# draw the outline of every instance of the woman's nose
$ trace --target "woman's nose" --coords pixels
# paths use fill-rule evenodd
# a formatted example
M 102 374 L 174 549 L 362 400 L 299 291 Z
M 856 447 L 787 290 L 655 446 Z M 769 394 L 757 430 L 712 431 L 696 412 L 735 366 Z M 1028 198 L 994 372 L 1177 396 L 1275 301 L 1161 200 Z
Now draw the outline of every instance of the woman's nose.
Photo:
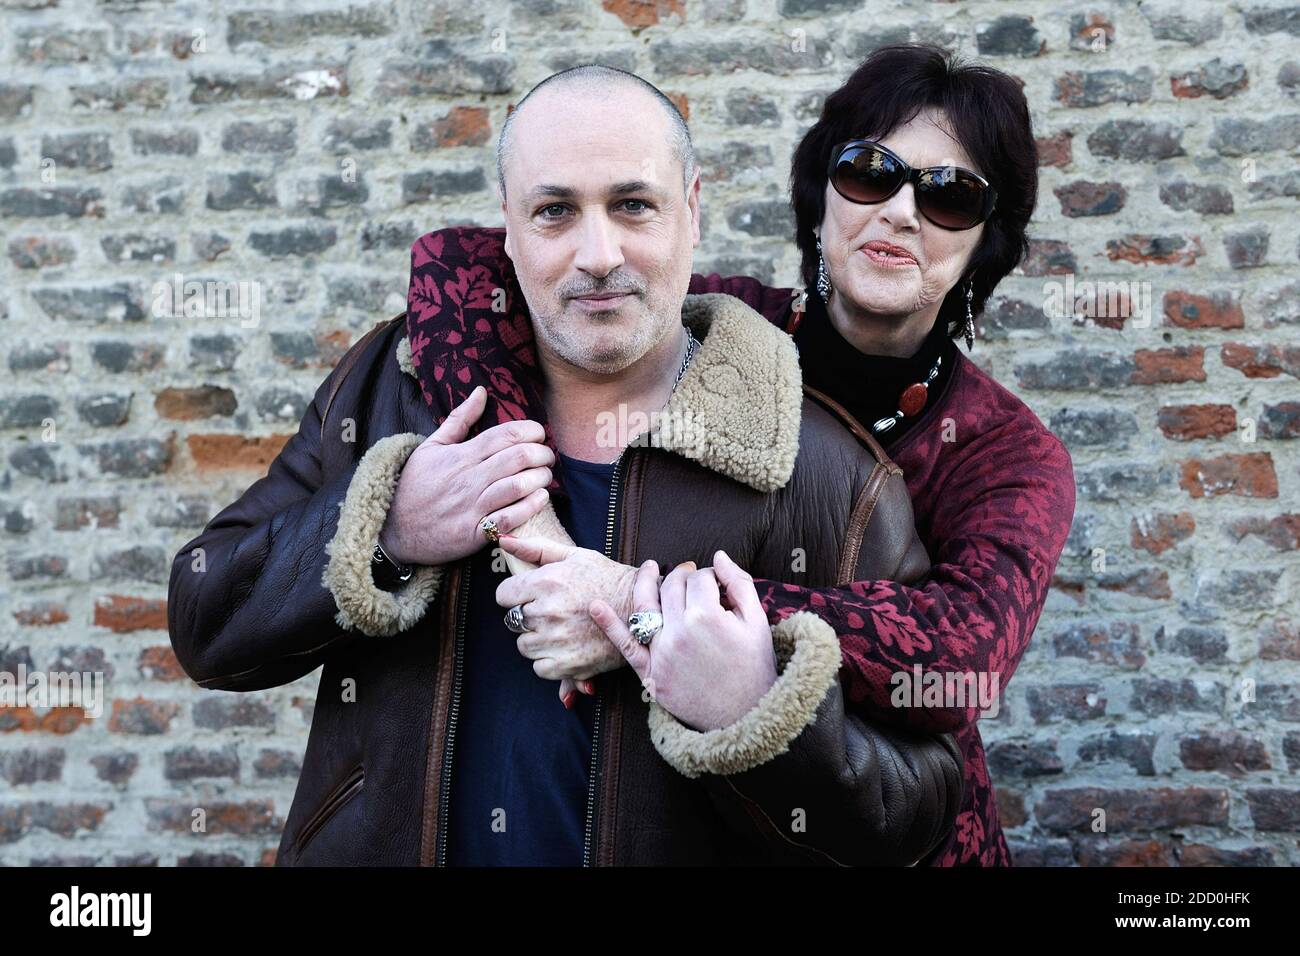
M 882 204 L 879 215 L 896 229 L 900 230 L 913 229 L 919 229 L 919 222 L 915 199 L 914 185 L 908 181 L 895 194 Z

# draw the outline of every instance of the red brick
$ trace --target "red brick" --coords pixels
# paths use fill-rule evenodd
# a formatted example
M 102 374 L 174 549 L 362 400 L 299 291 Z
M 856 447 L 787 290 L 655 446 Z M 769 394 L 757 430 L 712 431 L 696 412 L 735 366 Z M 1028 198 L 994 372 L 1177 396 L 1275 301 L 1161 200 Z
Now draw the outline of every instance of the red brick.
M 1164 295 L 1164 309 L 1166 324 L 1186 328 L 1214 328 L 1231 329 L 1244 327 L 1244 315 L 1239 302 L 1234 294 L 1226 292 L 1218 292 L 1207 295 L 1199 295 L 1182 291 L 1170 291 Z
M 602 6 L 605 11 L 614 14 L 627 26 L 636 31 L 659 24 L 661 19 L 675 13 L 683 21 L 686 17 L 684 0 L 602 0 Z
M 1300 629 L 1289 618 L 1277 618 L 1272 623 L 1271 629 L 1259 638 L 1259 653 L 1262 660 L 1300 660 Z
M 109 730 L 114 733 L 135 734 L 164 734 L 169 729 L 171 720 L 179 713 L 179 704 L 169 701 L 152 701 L 139 697 L 132 700 L 114 700 L 109 723 Z
M 1091 832 L 1095 809 L 1105 810 L 1107 832 L 1111 834 L 1136 831 L 1200 825 L 1225 826 L 1228 822 L 1229 795 L 1226 789 L 1190 787 L 1178 789 L 1168 787 L 1135 789 L 1091 787 L 1048 790 L 1034 809 L 1035 819 L 1046 830 Z
M 1154 384 L 1177 383 L 1192 381 L 1202 382 L 1206 380 L 1204 365 L 1204 348 L 1200 346 L 1137 350 L 1134 354 L 1135 369 L 1130 380 L 1134 384 Z
M 111 594 L 98 597 L 95 602 L 93 624 L 121 633 L 147 629 L 167 630 L 168 625 L 165 599 L 154 600 L 124 595 Z
M 1268 544 L 1280 551 L 1293 551 L 1300 547 L 1300 514 L 1281 514 L 1270 519 L 1258 515 L 1234 521 L 1229 525 L 1229 529 L 1239 541 L 1247 535 L 1257 535 Z
M 490 129 L 487 109 L 480 107 L 464 107 L 458 106 L 452 108 L 447 115 L 435 121 L 432 125 L 434 145 L 440 147 L 475 146 L 486 143 L 490 134 Z
M 1072 138 L 1073 134 L 1069 131 L 1062 131 L 1050 136 L 1036 139 L 1039 166 L 1046 166 L 1067 167 L 1072 161 Z
M 1256 830 L 1292 832 L 1300 828 L 1300 789 L 1272 787 L 1252 789 L 1245 792 L 1251 818 Z
M 676 107 L 684 120 L 689 120 L 690 116 L 690 109 L 687 94 L 678 92 L 671 92 L 665 91 L 665 95 Z
M 191 834 L 195 818 L 193 812 L 198 807 L 205 811 L 205 835 L 231 834 L 242 835 L 272 833 L 281 828 L 284 822 L 276 817 L 271 800 L 252 800 L 242 803 L 219 801 L 206 803 L 190 801 L 175 803 L 157 799 L 148 799 L 145 804 L 151 827 L 157 830 Z
M 1002 825 L 1007 828 L 1013 828 L 1021 826 L 1027 822 L 1028 816 L 1025 806 L 1023 793 L 1018 791 L 995 787 L 995 797 L 999 819 Z
M 1099 33 L 1104 37 L 1103 49 L 1109 49 L 1114 42 L 1115 28 L 1105 15 L 1100 13 L 1088 13 L 1083 18 L 1083 22 L 1079 29 L 1075 31 L 1071 39 L 1071 47 L 1075 49 L 1084 49 L 1094 52 L 1100 52 L 1093 46 Z
M 1191 266 L 1205 251 L 1199 237 L 1195 236 L 1189 238 L 1177 237 L 1182 243 L 1173 247 L 1157 240 L 1161 237 L 1141 234 L 1131 234 L 1106 243 L 1108 258 L 1112 261 L 1125 261 L 1139 264 L 1182 265 Z
M 223 387 L 206 385 L 192 388 L 165 388 L 155 395 L 155 409 L 160 417 L 175 420 L 193 420 L 216 416 L 231 416 L 238 406 L 233 391 Z
M 54 707 L 39 713 L 28 707 L 0 708 L 0 731 L 36 732 L 63 735 L 71 733 L 90 720 L 81 707 Z
M 1194 498 L 1229 494 L 1238 496 L 1274 498 L 1278 496 L 1278 484 L 1270 453 L 1251 453 L 1249 454 L 1226 455 L 1211 459 L 1191 459 L 1182 464 L 1180 486 Z
M 1160 569 L 1141 569 L 1137 571 L 1101 581 L 1099 586 L 1105 590 L 1121 592 L 1154 600 L 1164 600 L 1172 597 L 1167 571 Z
M 13 612 L 14 617 L 22 626 L 50 626 L 68 621 L 69 617 L 65 607 L 52 601 L 35 601 L 25 608 L 21 608 Z
M 1295 377 L 1300 377 L 1300 347 L 1290 347 L 1281 348 L 1275 345 L 1260 345 L 1254 346 L 1243 343 L 1226 343 L 1221 348 L 1221 359 L 1226 366 L 1239 370 L 1248 378 L 1273 378 L 1285 372 Z
M 1079 847 L 1078 860 L 1081 867 L 1164 867 L 1176 865 L 1176 857 L 1173 848 L 1166 843 L 1158 840 L 1094 841 L 1089 839 Z
M 1175 513 L 1161 513 L 1148 516 L 1144 521 L 1136 517 L 1131 520 L 1131 546 L 1145 550 L 1155 555 L 1159 555 L 1192 535 L 1196 526 L 1193 514 L 1186 512 Z
M 166 681 L 176 681 L 189 679 L 184 671 L 170 646 L 158 646 L 143 649 L 139 656 L 137 666 L 142 678 Z
M 1180 867 L 1204 867 L 1271 866 L 1275 865 L 1272 849 L 1264 847 L 1252 847 L 1240 850 L 1232 850 L 1201 844 L 1187 844 L 1181 851 L 1179 862 Z
M 187 436 L 187 443 L 196 467 L 202 471 L 241 469 L 265 471 L 292 435 L 286 434 L 257 437 L 246 437 L 241 435 L 213 433 Z
M 1234 432 L 1237 426 L 1235 409 L 1229 405 L 1217 404 L 1166 405 L 1159 410 L 1157 421 L 1159 428 L 1167 438 L 1184 441 L 1212 437 L 1220 437 Z
M 1249 772 L 1273 769 L 1267 751 L 1262 741 L 1236 731 L 1205 729 L 1181 739 L 1179 743 L 1180 760 L 1186 769 L 1197 771 L 1214 771 L 1236 776 Z

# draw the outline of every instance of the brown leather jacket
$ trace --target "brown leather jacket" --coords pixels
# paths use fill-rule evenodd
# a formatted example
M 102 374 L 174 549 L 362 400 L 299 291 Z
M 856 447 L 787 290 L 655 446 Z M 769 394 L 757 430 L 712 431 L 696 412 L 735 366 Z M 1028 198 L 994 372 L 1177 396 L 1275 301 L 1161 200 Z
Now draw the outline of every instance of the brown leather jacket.
M 177 553 L 171 571 L 168 611 L 172 644 L 185 671 L 205 688 L 246 692 L 283 684 L 323 667 L 302 773 L 283 831 L 276 864 L 443 865 L 462 676 L 468 561 L 422 569 L 393 592 L 378 589 L 369 570 L 371 553 L 406 456 L 437 426 L 414 377 L 403 314 L 377 326 L 353 347 L 319 389 L 297 432 L 262 477 Z M 585 864 L 914 864 L 950 831 L 961 798 L 962 756 L 950 735 L 928 736 L 872 724 L 844 706 L 835 631 L 811 613 L 799 613 L 772 626 L 780 677 L 760 703 L 736 724 L 703 734 L 688 728 L 653 702 L 629 667 L 599 675 L 584 857 Z M 687 296 L 682 319 L 703 343 L 667 408 L 677 427 L 624 454 L 613 485 L 622 519 L 613 551 L 613 503 L 607 555 L 632 566 L 654 557 L 663 567 L 693 559 L 705 567 L 720 547 L 756 576 L 814 587 L 881 578 L 913 582 L 929 570 L 901 473 L 867 432 L 838 407 L 805 393 L 790 339 L 731 296 Z

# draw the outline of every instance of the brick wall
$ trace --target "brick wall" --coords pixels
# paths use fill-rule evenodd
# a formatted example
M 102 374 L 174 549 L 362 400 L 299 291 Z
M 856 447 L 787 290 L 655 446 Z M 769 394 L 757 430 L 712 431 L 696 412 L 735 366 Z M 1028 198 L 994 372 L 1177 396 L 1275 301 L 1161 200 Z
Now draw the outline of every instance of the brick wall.
M 1043 165 L 1032 256 L 992 299 L 974 356 L 1067 440 L 1078 470 L 1078 516 L 1046 612 L 997 718 L 983 725 L 999 801 L 1019 863 L 1297 864 L 1300 823 L 1300 623 L 1297 492 L 1300 482 L 1300 216 L 1300 7 L 1258 2 L 1098 3 L 1074 13 L 1058 4 L 985 2 L 863 4 L 858 0 L 525 0 L 518 2 L 193 3 L 0 0 L 0 278 L 3 566 L 0 570 L 0 669 L 104 671 L 106 712 L 0 708 L 0 862 L 263 864 L 272 861 L 310 723 L 316 678 L 258 694 L 200 693 L 176 666 L 164 627 L 170 555 L 262 472 L 292 431 L 319 381 L 358 334 L 404 308 L 409 243 L 421 232 L 454 222 L 496 223 L 491 149 L 508 105 L 551 71 L 593 58 L 642 73 L 685 107 L 705 169 L 702 267 L 794 284 L 797 270 L 784 191 L 790 150 L 829 92 L 873 45 L 906 38 L 940 41 L 1021 77 L 1032 105 Z M 251 283 L 261 296 L 259 319 L 172 314 L 155 283 Z M 1095 807 L 1107 808 L 1106 835 L 1089 827 Z M 1088 283 L 1125 283 L 1090 301 Z M 191 832 L 196 807 L 206 811 L 206 835 Z

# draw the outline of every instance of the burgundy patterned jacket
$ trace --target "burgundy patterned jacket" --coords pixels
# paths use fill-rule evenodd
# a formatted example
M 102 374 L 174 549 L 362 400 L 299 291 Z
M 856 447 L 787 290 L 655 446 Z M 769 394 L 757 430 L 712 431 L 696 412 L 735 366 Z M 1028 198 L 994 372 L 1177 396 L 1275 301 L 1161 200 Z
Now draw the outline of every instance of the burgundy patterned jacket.
M 1076 487 L 1069 452 L 1025 404 L 960 354 L 946 390 L 889 454 L 902 469 L 913 502 L 918 532 L 932 560 L 932 571 L 920 588 L 883 579 L 821 590 L 756 579 L 759 596 L 773 624 L 800 610 L 812 610 L 836 628 L 842 647 L 841 676 L 846 697 L 874 719 L 926 732 L 953 732 L 965 757 L 964 798 L 950 839 L 930 856 L 929 865 L 1010 865 L 977 724 L 980 707 L 894 707 L 894 674 L 948 675 L 997 674 L 999 691 L 1004 692 L 1032 635 L 1073 520 Z M 503 229 L 451 228 L 424 235 L 413 244 L 407 321 L 413 357 L 426 398 L 441 417 L 482 383 L 492 398 L 484 422 L 529 418 L 546 424 L 530 318 L 503 247 Z M 770 288 L 749 277 L 692 276 L 689 292 L 724 292 L 738 297 L 775 324 L 787 329 L 795 297 L 791 290 Z M 552 492 L 562 493 L 558 474 Z

